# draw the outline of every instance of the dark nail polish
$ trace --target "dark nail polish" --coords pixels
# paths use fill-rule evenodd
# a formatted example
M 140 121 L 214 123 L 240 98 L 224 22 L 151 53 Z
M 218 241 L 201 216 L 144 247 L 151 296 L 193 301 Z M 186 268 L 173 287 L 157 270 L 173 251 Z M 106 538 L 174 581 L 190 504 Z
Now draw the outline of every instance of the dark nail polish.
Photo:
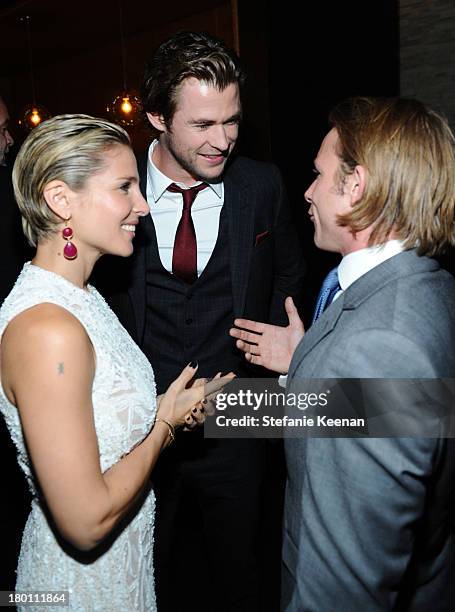
M 195 369 L 198 365 L 199 364 L 195 361 L 191 361 L 188 365 L 192 368 Z
M 206 405 L 208 402 L 207 398 L 206 400 L 205 398 L 203 401 L 202 399 L 202 404 Z
M 197 407 L 194 407 L 192 410 L 193 413 L 197 413 Z

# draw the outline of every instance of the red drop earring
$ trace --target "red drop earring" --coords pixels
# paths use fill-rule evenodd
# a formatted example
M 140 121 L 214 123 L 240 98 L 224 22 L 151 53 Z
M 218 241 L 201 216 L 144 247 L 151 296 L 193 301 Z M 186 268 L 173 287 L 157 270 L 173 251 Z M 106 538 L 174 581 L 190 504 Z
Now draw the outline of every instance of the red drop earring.
M 67 241 L 63 251 L 64 257 L 69 260 L 72 260 L 76 258 L 78 253 L 75 245 L 70 241 L 73 237 L 73 229 L 67 226 L 67 219 L 66 224 L 64 229 L 62 231 L 62 235 L 63 239 Z

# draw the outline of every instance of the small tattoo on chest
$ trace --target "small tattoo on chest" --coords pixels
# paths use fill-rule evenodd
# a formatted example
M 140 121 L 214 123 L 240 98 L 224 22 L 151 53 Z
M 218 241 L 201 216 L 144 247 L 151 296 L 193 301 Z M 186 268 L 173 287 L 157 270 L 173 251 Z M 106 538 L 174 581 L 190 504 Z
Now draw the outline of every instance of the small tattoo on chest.
M 64 364 L 63 362 L 59 362 L 58 365 L 58 374 L 63 374 L 64 372 Z

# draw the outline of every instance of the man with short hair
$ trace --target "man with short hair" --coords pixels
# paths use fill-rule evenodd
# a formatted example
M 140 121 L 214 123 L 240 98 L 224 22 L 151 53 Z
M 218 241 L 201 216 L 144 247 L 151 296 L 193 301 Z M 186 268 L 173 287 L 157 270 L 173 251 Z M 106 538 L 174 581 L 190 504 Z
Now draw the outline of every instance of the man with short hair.
M 0 222 L 0 304 L 10 292 L 24 262 L 27 252 L 26 242 L 21 227 L 21 220 L 18 208 L 14 199 L 11 176 L 14 159 L 12 159 L 10 150 L 15 142 L 9 130 L 10 116 L 4 99 L 0 93 Z
M 332 128 L 324 139 L 315 161 L 316 178 L 305 194 L 318 248 L 342 254 L 342 261 L 323 284 L 312 327 L 305 333 L 290 299 L 287 303 L 289 327 L 280 328 L 237 319 L 240 329 L 230 331 L 250 361 L 288 374 L 287 390 L 294 393 L 302 380 L 336 378 L 412 379 L 455 378 L 455 280 L 431 258 L 455 242 L 455 161 L 454 138 L 445 120 L 416 100 L 355 98 L 339 104 L 330 115 Z M 455 440 L 434 435 L 427 438 L 333 438 L 307 437 L 288 439 L 285 443 L 288 472 L 284 521 L 282 609 L 288 612 L 346 610 L 450 611 L 455 601 L 455 539 L 453 529 L 455 477 Z M 393 412 L 397 407 L 397 397 L 385 394 L 382 407 Z M 367 386 L 363 404 L 368 410 L 370 398 Z
M 9 129 L 10 116 L 4 99 L 0 92 L 0 305 L 12 289 L 26 258 L 26 245 L 22 230 L 20 213 L 14 198 L 11 175 L 13 163 L 11 151 L 14 141 Z M 13 590 L 15 585 L 17 560 L 23 528 L 27 514 L 25 501 L 29 495 L 20 469 L 17 463 L 16 452 L 2 419 L 0 419 L 0 438 L 1 458 L 4 476 L 3 485 L 8 492 L 8 503 L 1 504 L 0 513 L 0 524 L 2 528 L 3 556 L 3 565 L 0 586 L 2 590 Z
M 236 54 L 217 39 L 204 33 L 184 32 L 171 37 L 158 48 L 147 67 L 142 88 L 142 104 L 148 120 L 159 135 L 138 163 L 142 190 L 152 210 L 139 229 L 131 283 L 128 292 L 135 319 L 121 316 L 152 363 L 159 393 L 179 374 L 183 365 L 193 360 L 199 362 L 198 376 L 210 377 L 221 371 L 246 376 L 251 374 L 228 332 L 236 315 L 278 323 L 285 321 L 284 300 L 287 295 L 299 296 L 303 274 L 302 257 L 295 232 L 291 224 L 286 195 L 279 171 L 273 165 L 233 155 L 242 114 L 240 90 L 244 77 Z M 204 440 L 202 430 L 180 436 L 159 462 L 155 484 L 157 503 L 155 559 L 158 606 L 161 611 L 187 609 L 250 612 L 260 609 L 258 543 L 261 485 L 264 479 L 265 443 L 259 440 Z M 200 579 L 201 566 L 189 568 L 185 575 L 178 574 L 183 550 L 190 551 L 189 559 L 204 559 L 206 579 Z
M 9 122 L 10 118 L 9 115 L 8 110 L 2 96 L 0 94 L 0 166 L 6 165 L 6 156 L 10 147 L 14 144 L 14 141 L 9 130 Z

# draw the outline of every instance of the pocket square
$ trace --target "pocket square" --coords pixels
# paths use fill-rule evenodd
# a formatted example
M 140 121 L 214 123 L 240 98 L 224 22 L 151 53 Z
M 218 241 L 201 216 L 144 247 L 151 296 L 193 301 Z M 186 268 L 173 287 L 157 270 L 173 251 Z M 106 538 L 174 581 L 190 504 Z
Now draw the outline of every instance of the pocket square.
M 270 233 L 268 230 L 265 231 L 256 235 L 255 242 L 255 247 L 259 245 Z

